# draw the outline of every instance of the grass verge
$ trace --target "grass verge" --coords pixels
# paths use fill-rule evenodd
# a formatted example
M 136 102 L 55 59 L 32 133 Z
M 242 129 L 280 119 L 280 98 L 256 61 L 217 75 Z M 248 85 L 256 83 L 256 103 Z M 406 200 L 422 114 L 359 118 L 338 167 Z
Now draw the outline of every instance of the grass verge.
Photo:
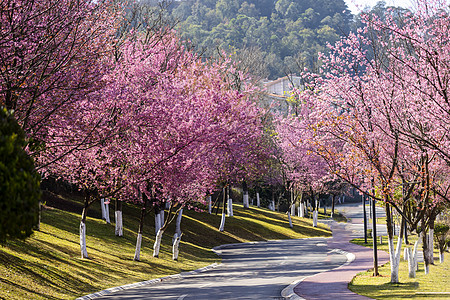
M 435 265 L 430 265 L 430 273 L 425 276 L 423 262 L 419 264 L 419 271 L 416 272 L 416 278 L 408 278 L 408 266 L 406 261 L 400 260 L 399 278 L 401 283 L 397 284 L 390 283 L 390 264 L 388 263 L 379 268 L 380 277 L 372 277 L 373 269 L 357 274 L 349 284 L 349 289 L 356 293 L 375 299 L 443 299 L 450 299 L 450 253 L 445 253 L 444 263 L 439 263 L 437 250 L 435 248 Z M 377 240 L 378 249 L 388 252 L 387 238 L 383 236 L 383 242 L 381 245 L 379 239 Z M 364 239 L 354 239 L 353 243 L 372 248 L 372 240 L 368 244 L 364 244 Z M 409 242 L 413 243 L 417 240 L 417 236 L 409 236 Z M 404 250 L 405 245 L 402 245 L 402 255 Z
M 48 205 L 42 214 L 41 230 L 25 240 L 10 241 L 0 246 L 0 299 L 70 299 L 111 287 L 160 277 L 196 269 L 221 260 L 209 249 L 222 244 L 277 239 L 287 239 L 320 236 L 324 237 L 332 235 L 329 229 L 322 225 L 316 228 L 312 228 L 312 220 L 292 217 L 294 229 L 289 228 L 288 215 L 257 208 L 243 209 L 241 205 L 234 205 L 234 217 L 227 218 L 224 233 L 219 233 L 220 216 L 190 211 L 185 212 L 181 227 L 184 234 L 180 246 L 180 254 L 178 262 L 172 260 L 171 241 L 175 225 L 170 226 L 164 235 L 159 258 L 152 257 L 152 248 L 155 234 L 153 212 L 146 216 L 140 262 L 133 261 L 138 224 L 139 209 L 132 205 L 123 205 L 124 223 L 124 237 L 116 237 L 114 233 L 114 224 L 107 224 L 102 220 L 95 217 L 100 215 L 98 202 L 91 210 L 86 222 L 89 259 L 81 259 L 78 234 L 81 209 L 80 203 L 75 200 L 53 196 L 62 199 L 49 201 Z M 50 205 L 65 202 L 70 211 L 59 209 Z M 111 220 L 114 221 L 114 212 L 110 211 Z

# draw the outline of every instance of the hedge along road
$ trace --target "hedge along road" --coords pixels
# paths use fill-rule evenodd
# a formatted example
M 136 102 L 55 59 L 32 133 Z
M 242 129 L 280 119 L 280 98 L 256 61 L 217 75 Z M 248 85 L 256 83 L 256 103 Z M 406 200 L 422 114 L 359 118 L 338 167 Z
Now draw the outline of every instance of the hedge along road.
M 97 299 L 169 299 L 184 300 L 193 299 L 197 300 L 204 299 L 283 299 L 280 292 L 292 282 L 339 266 L 346 262 L 347 258 L 343 255 L 327 250 L 327 240 L 322 238 L 274 241 L 240 244 L 226 245 L 215 250 L 222 258 L 222 264 L 211 270 L 185 276 L 181 279 L 171 279 L 154 284 L 139 287 L 116 292 Z

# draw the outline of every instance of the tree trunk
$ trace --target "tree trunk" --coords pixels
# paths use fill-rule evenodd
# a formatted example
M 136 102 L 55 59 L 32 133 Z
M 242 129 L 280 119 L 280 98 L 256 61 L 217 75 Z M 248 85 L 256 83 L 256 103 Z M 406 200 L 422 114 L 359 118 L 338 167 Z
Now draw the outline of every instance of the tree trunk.
M 159 230 L 162 226 L 161 219 L 161 209 L 160 211 L 159 207 L 155 206 L 155 234 L 157 234 Z
M 181 223 L 183 211 L 183 209 L 181 208 L 178 213 L 178 214 L 176 221 L 176 225 L 175 232 L 179 237 L 181 234 Z
M 106 220 L 106 214 L 104 202 L 104 198 L 101 198 L 100 201 L 101 208 L 102 218 L 104 220 Z
M 38 218 L 37 231 L 40 231 L 41 218 L 42 210 L 42 206 L 43 206 L 41 201 L 39 201 L 39 204 L 38 213 L 39 211 Z
M 227 214 L 229 217 L 233 217 L 233 213 L 232 200 L 231 198 L 228 198 L 227 205 Z
M 315 210 L 313 212 L 313 227 L 317 227 L 318 221 L 318 212 L 319 211 Z
M 208 197 L 208 213 L 211 214 L 212 212 L 212 197 L 210 194 Z
M 290 207 L 291 209 L 290 214 L 293 216 L 295 216 L 295 208 L 296 208 L 295 204 L 296 200 L 295 202 L 294 192 L 292 190 L 291 192 L 291 207 Z
M 429 241 L 428 246 L 429 244 L 429 249 L 430 263 L 434 265 L 434 222 L 431 222 L 428 236 L 429 237 Z
M 120 201 L 116 199 L 115 205 L 116 203 L 115 214 L 115 235 L 120 237 L 123 236 L 123 227 L 122 208 L 122 201 Z
M 142 204 L 141 210 L 141 214 L 139 224 L 137 239 L 135 253 L 134 260 L 136 261 L 140 261 L 140 254 L 142 241 L 142 237 L 144 224 L 144 220 L 146 213 L 146 207 L 147 199 L 144 195 L 144 201 Z
M 260 196 L 258 191 L 256 194 L 257 203 L 257 207 L 260 208 Z
M 164 207 L 162 210 L 161 208 L 159 212 L 160 222 L 160 227 L 163 227 L 164 226 L 165 218 L 165 212 Z
M 391 211 L 389 203 L 386 203 L 386 219 L 388 235 L 388 242 L 390 259 L 391 271 L 391 283 L 399 283 L 399 269 L 400 257 L 402 242 L 402 234 L 403 236 L 402 230 L 398 238 L 397 246 L 398 247 L 394 248 L 394 244 L 393 225 Z
M 405 260 L 407 260 L 408 264 L 408 274 L 409 278 L 415 278 L 416 276 L 416 268 L 414 259 L 413 254 L 413 252 L 410 247 L 406 247 L 405 250 Z
M 332 205 L 331 212 L 332 210 L 331 214 L 331 217 L 333 217 L 335 212 L 335 196 L 333 193 L 332 198 Z
M 288 215 L 289 227 L 292 228 L 293 228 L 292 220 L 291 219 L 291 215 L 290 211 L 288 211 Z
M 432 262 L 432 257 L 430 254 L 429 248 L 430 248 L 429 238 L 429 234 L 424 232 L 423 231 L 422 240 L 423 244 L 422 245 L 424 260 L 425 270 L 425 274 L 428 274 L 429 272 L 429 267 Z
M 249 202 L 248 187 L 246 181 L 243 181 L 243 207 L 245 208 L 249 208 Z
M 182 234 L 182 233 L 174 239 L 172 248 L 173 254 L 173 260 L 177 261 L 178 260 L 179 250 L 179 245 L 181 240 Z
M 105 217 L 106 217 L 105 219 L 107 224 L 110 224 L 109 206 L 109 200 L 104 203 L 105 209 Z
M 226 189 L 224 186 L 223 191 L 223 202 L 222 213 L 221 222 L 219 227 L 219 231 L 222 232 L 224 231 L 225 221 L 225 205 L 227 196 Z
M 89 202 L 90 200 L 90 193 L 86 192 L 84 201 L 84 205 L 82 213 L 82 215 L 80 223 L 80 231 L 79 229 L 80 235 L 80 242 L 81 258 L 88 258 L 87 248 L 86 243 L 86 221 L 87 211 L 90 204 Z
M 158 230 L 156 236 L 153 248 L 153 257 L 157 257 L 158 259 L 159 255 L 160 247 L 162 238 L 164 231 L 162 227 Z

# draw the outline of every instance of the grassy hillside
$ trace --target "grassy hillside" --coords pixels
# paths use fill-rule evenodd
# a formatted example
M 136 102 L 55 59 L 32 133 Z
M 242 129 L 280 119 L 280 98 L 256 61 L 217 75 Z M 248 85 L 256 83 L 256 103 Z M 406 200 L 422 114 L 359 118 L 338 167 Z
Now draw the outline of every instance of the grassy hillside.
M 221 261 L 210 249 L 221 244 L 274 239 L 285 239 L 318 236 L 330 236 L 330 231 L 321 225 L 317 228 L 312 227 L 312 220 L 293 217 L 294 229 L 289 229 L 287 215 L 257 208 L 243 209 L 241 205 L 234 205 L 234 217 L 226 219 L 225 232 L 219 233 L 220 216 L 188 211 L 184 214 L 181 227 L 184 234 L 180 246 L 180 256 L 178 262 L 174 262 L 171 257 L 171 241 L 174 231 L 174 226 L 169 227 L 164 237 L 159 258 L 152 257 L 152 248 L 154 240 L 154 216 L 151 212 L 146 218 L 140 263 L 133 261 L 138 224 L 139 209 L 131 205 L 123 205 L 124 221 L 124 237 L 114 236 L 114 224 L 107 224 L 96 216 L 100 216 L 100 206 L 97 202 L 92 209 L 87 220 L 87 246 L 90 259 L 80 259 L 79 238 L 78 232 L 81 209 L 81 204 L 75 200 L 55 196 L 51 196 L 42 214 L 41 231 L 24 241 L 10 241 L 0 247 L 0 299 L 69 299 L 111 287 L 151 279 L 195 269 Z M 114 212 L 110 211 L 112 221 L 114 221 Z

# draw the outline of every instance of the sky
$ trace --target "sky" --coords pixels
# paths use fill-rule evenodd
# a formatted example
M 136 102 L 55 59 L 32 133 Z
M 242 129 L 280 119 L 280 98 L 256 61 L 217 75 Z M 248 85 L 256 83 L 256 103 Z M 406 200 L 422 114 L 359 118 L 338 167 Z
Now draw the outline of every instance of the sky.
M 357 14 L 358 13 L 366 6 L 374 7 L 373 6 L 380 0 L 345 0 L 346 3 L 348 7 L 353 14 Z M 383 0 L 386 2 L 387 6 L 398 6 L 406 8 L 408 8 L 412 7 L 412 2 L 413 4 L 414 0 Z

